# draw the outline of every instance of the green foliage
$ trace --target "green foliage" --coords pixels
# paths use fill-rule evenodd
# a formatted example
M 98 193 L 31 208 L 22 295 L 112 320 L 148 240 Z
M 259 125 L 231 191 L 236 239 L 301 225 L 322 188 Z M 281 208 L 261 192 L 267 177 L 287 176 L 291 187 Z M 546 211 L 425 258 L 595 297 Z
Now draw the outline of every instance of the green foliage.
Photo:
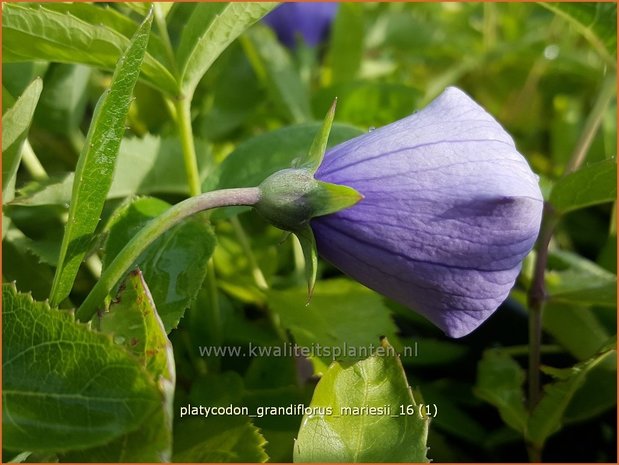
M 426 441 L 429 419 L 420 415 L 401 364 L 392 348 L 384 338 L 380 346 L 384 352 L 349 365 L 334 362 L 325 373 L 316 388 L 310 407 L 316 409 L 317 414 L 305 415 L 294 448 L 294 462 L 322 462 L 326 461 L 347 462 L 428 462 L 426 455 Z M 355 414 L 346 411 L 365 407 L 369 409 L 390 408 L 390 414 L 373 414 L 368 411 Z M 401 406 L 411 406 L 411 411 L 401 415 Z M 323 413 L 330 409 L 333 413 Z
M 67 63 L 77 63 L 100 67 L 110 70 L 114 70 L 118 59 L 131 44 L 131 40 L 115 30 L 100 24 L 99 12 L 89 14 L 89 19 L 97 21 L 93 23 L 86 22 L 83 14 L 81 18 L 65 12 L 48 9 L 46 5 L 28 4 L 12 4 L 3 9 L 3 59 L 7 62 L 16 62 L 46 60 Z M 144 76 L 148 83 L 154 87 L 174 95 L 177 87 L 173 77 L 165 67 L 147 53 L 144 57 Z M 78 5 L 78 9 L 84 8 Z
M 213 252 L 216 240 L 210 228 L 201 217 L 189 219 L 173 228 L 158 239 L 144 252 L 136 265 L 140 267 L 148 284 L 159 315 L 162 320 L 167 333 L 176 328 L 186 309 L 192 304 L 203 282 L 206 272 L 205 264 Z M 108 234 L 103 265 L 105 269 L 133 236 L 148 222 L 168 209 L 171 205 L 157 198 L 141 197 L 122 206 L 114 213 L 106 227 Z
M 272 3 L 201 3 L 196 5 L 188 19 L 181 35 L 180 42 L 176 55 L 183 94 L 189 98 L 193 93 L 198 83 L 212 64 L 228 45 L 248 27 L 259 19 L 276 5 Z
M 564 213 L 602 203 L 615 201 L 617 194 L 617 166 L 616 157 L 590 165 L 571 174 L 557 182 L 553 188 L 549 199 L 551 203 L 560 213 Z
M 356 79 L 361 67 L 363 57 L 364 39 L 364 20 L 362 7 L 353 3 L 342 3 L 335 21 L 333 25 L 329 59 L 332 73 L 331 79 L 334 84 L 351 81 Z
M 191 418 L 181 423 L 175 431 L 176 436 L 174 462 L 194 463 L 213 462 L 265 462 L 268 458 L 264 450 L 265 441 L 258 429 L 246 420 L 239 417 L 231 416 L 227 417 L 217 417 L 208 422 L 198 418 Z
M 52 288 L 51 297 L 52 304 L 58 304 L 68 296 L 81 262 L 86 254 L 91 237 L 100 219 L 100 215 L 111 184 L 116 159 L 125 127 L 126 116 L 132 99 L 133 89 L 137 81 L 148 41 L 152 19 L 152 12 L 144 21 L 136 33 L 128 49 L 118 62 L 109 91 L 102 96 L 97 104 L 89 132 L 76 168 L 76 176 L 79 182 L 73 184 L 72 196 L 69 213 L 57 269 Z
M 560 3 L 540 3 L 544 6 L 564 17 L 574 25 L 592 45 L 613 64 L 617 49 L 617 31 L 616 27 L 617 15 L 617 5 L 614 3 L 583 3 L 579 4 L 573 3 Z
M 583 304 L 615 307 L 617 298 L 617 279 L 616 275 L 605 270 L 594 263 L 575 254 L 557 251 L 551 256 L 557 260 L 559 269 L 550 271 L 546 275 L 546 283 L 549 302 L 562 302 L 572 304 Z
M 8 3 L 3 5 L 3 460 L 19 462 L 128 462 L 426 461 L 447 462 L 510 462 L 537 461 L 616 462 L 616 357 L 613 343 L 616 332 L 616 3 L 340 3 L 329 36 L 314 48 L 299 40 L 295 49 L 286 48 L 260 19 L 275 6 L 263 3 L 156 3 L 103 3 Z M 228 207 L 186 219 L 152 243 L 136 261 L 113 271 L 112 260 L 134 237 L 194 192 L 257 186 L 275 172 L 305 163 L 316 169 L 325 149 L 419 111 L 449 85 L 459 86 L 499 121 L 538 176 L 555 224 L 544 274 L 540 401 L 533 410 L 528 403 L 528 298 L 537 252 L 530 254 L 508 299 L 480 329 L 464 339 L 449 340 L 422 316 L 359 285 L 319 258 L 310 238 L 287 240 L 250 207 Z M 438 410 L 432 421 L 414 416 L 256 414 L 259 407 L 392 405 L 392 412 L 426 402 Z M 181 407 L 189 405 L 248 407 L 241 415 L 181 416 Z M 402 358 L 370 354 L 386 335 Z M 85 307 L 96 312 L 89 324 L 77 323 L 70 309 Z M 338 98 L 331 134 L 318 120 Z M 347 188 L 322 185 L 329 193 L 320 212 L 331 212 L 333 197 Z M 53 304 L 46 304 L 56 274 Z M 292 346 L 298 354 L 272 354 Z M 315 291 L 308 303 L 307 282 Z M 272 353 L 251 354 L 253 347 Z
M 525 380 L 525 373 L 518 363 L 505 353 L 495 349 L 486 351 L 483 358 L 479 363 L 477 384 L 475 390 L 477 395 L 497 408 L 504 422 L 515 430 L 522 433 L 526 427 L 527 415 L 524 400 L 523 384 Z
M 307 290 L 302 288 L 279 291 L 272 290 L 269 294 L 269 304 L 280 320 L 282 326 L 291 332 L 297 344 L 310 348 L 315 344 L 319 344 L 332 352 L 318 353 L 313 357 L 318 372 L 325 370 L 333 360 L 358 360 L 369 356 L 379 337 L 386 336 L 395 341 L 395 327 L 380 297 L 358 284 L 347 280 L 337 279 L 317 283 L 310 301 L 307 305 Z
M 171 457 L 172 439 L 173 398 L 175 387 L 175 367 L 172 346 L 167 338 L 165 330 L 140 271 L 136 268 L 122 284 L 118 294 L 111 304 L 109 310 L 99 316 L 98 324 L 102 333 L 109 334 L 117 345 L 124 347 L 130 353 L 135 356 L 157 386 L 161 395 L 160 406 L 147 417 L 143 421 L 139 428 L 103 446 L 83 451 L 75 451 L 63 456 L 63 461 L 138 462 L 169 462 Z
M 42 90 L 42 81 L 36 78 L 17 100 L 11 109 L 4 113 L 2 119 L 2 188 L 3 203 L 10 201 L 14 195 L 14 190 L 16 175 L 21 159 L 22 146 L 27 136 L 37 103 Z
M 532 412 L 528 422 L 526 434 L 538 446 L 543 445 L 547 438 L 560 428 L 565 411 L 575 393 L 583 383 L 589 371 L 602 362 L 611 355 L 616 355 L 616 341 L 606 345 L 600 352 L 590 359 L 579 363 L 570 368 L 558 370 L 557 369 L 545 370 L 557 379 L 545 387 L 545 394 Z
M 265 27 L 259 27 L 250 31 L 243 44 L 248 57 L 257 75 L 278 104 L 293 122 L 300 123 L 310 120 L 312 116 L 307 91 L 287 52 L 277 41 L 273 32 Z
M 156 385 L 134 357 L 113 342 L 111 338 L 91 331 L 86 326 L 76 323 L 71 313 L 50 309 L 47 303 L 33 301 L 31 297 L 17 292 L 14 286 L 5 283 L 3 290 L 3 447 L 10 450 L 57 451 L 83 448 L 103 444 L 135 429 L 156 409 L 160 402 L 160 395 Z

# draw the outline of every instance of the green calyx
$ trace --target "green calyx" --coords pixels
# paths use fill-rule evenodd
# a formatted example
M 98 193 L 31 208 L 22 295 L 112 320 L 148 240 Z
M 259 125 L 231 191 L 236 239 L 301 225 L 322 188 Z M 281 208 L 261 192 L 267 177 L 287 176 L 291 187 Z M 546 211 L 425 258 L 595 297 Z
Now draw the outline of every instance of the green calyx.
M 299 169 L 291 168 L 276 172 L 260 184 L 260 200 L 254 207 L 264 218 L 277 227 L 294 233 L 309 225 L 311 218 L 330 214 L 352 206 L 362 199 L 362 195 L 351 187 L 323 182 L 315 179 L 312 172 L 306 169 Z
M 301 243 L 306 264 L 306 274 L 308 285 L 308 292 L 310 299 L 316 278 L 317 262 L 317 253 L 315 239 L 309 223 L 312 218 L 331 214 L 353 206 L 364 197 L 352 187 L 324 182 L 315 179 L 314 174 L 320 165 L 327 147 L 327 143 L 335 112 L 335 101 L 327 114 L 320 130 L 316 136 L 306 156 L 299 159 L 293 168 L 284 169 L 271 175 L 259 185 L 260 199 L 254 206 L 255 210 L 275 227 L 294 233 Z

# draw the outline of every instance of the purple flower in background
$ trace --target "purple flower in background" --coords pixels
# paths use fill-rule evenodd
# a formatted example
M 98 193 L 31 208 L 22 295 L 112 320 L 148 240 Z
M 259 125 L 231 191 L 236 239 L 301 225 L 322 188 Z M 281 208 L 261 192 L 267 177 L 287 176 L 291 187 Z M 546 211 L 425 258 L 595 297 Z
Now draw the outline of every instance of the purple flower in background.
M 283 3 L 265 17 L 264 21 L 273 28 L 281 42 L 289 48 L 294 49 L 297 43 L 297 37 L 299 36 L 304 40 L 307 45 L 314 47 L 324 40 L 327 36 L 329 32 L 331 24 L 337 12 L 338 3 L 331 3 Z
M 354 207 L 311 220 L 320 254 L 345 273 L 369 287 L 422 314 L 452 337 L 461 337 L 470 333 L 489 317 L 506 298 L 519 273 L 522 261 L 532 248 L 539 232 L 543 202 L 537 179 L 524 158 L 515 148 L 513 140 L 493 117 L 459 89 L 449 88 L 425 109 L 404 119 L 346 142 L 328 151 L 315 176 L 319 180 L 351 186 L 366 197 Z

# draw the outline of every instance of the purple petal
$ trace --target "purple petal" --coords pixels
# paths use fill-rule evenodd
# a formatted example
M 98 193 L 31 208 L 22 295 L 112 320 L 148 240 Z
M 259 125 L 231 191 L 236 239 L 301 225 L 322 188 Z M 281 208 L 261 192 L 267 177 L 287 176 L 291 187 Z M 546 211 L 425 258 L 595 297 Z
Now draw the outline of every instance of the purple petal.
M 329 32 L 331 23 L 336 15 L 338 3 L 300 3 L 283 3 L 275 9 L 264 18 L 265 22 L 274 29 L 280 41 L 289 48 L 294 49 L 297 43 L 297 37 L 300 36 L 308 46 L 316 46 L 326 38 Z
M 311 220 L 320 254 L 344 272 L 369 287 L 421 313 L 452 337 L 461 337 L 476 329 L 505 300 L 519 273 L 522 260 L 532 248 L 539 232 L 543 202 L 537 179 L 522 155 L 518 153 L 511 138 L 493 117 L 459 89 L 449 88 L 425 109 L 404 119 L 339 145 L 328 152 L 316 175 L 317 179 L 354 187 L 366 197 L 352 208 Z

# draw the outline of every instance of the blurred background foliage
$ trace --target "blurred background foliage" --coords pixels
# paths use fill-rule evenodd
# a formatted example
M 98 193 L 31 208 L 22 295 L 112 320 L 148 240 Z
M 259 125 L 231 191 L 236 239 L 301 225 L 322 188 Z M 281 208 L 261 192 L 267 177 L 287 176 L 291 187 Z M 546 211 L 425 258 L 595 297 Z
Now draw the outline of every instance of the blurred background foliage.
M 588 149 L 585 166 L 616 157 L 617 111 L 614 97 L 616 65 L 616 4 L 574 4 L 573 9 L 530 3 L 452 3 L 341 3 L 330 36 L 319 47 L 284 48 L 264 24 L 255 24 L 225 50 L 199 83 L 192 104 L 193 127 L 203 190 L 255 184 L 308 148 L 320 120 L 336 95 L 339 99 L 331 144 L 394 121 L 424 107 L 450 84 L 463 89 L 497 118 L 512 136 L 549 194 L 587 132 L 601 97 L 607 101 Z M 310 402 L 317 374 L 325 372 L 329 359 L 201 357 L 196 347 L 211 345 L 278 345 L 284 342 L 365 345 L 385 335 L 396 348 L 417 343 L 419 355 L 402 359 L 409 383 L 426 402 L 436 404 L 440 411 L 430 424 L 428 457 L 437 462 L 528 461 L 527 450 L 519 422 L 509 418 L 510 407 L 522 404 L 528 349 L 526 291 L 531 279 L 533 257 L 529 257 L 512 295 L 484 325 L 468 337 L 452 341 L 418 315 L 355 284 L 322 261 L 311 313 L 304 307 L 303 264 L 298 247 L 247 209 L 225 209 L 210 218 L 218 242 L 213 255 L 216 285 L 204 280 L 205 268 L 195 263 L 195 255 L 210 254 L 212 233 L 202 224 L 187 225 L 186 241 L 167 241 L 166 257 L 153 257 L 145 271 L 163 287 L 178 284 L 160 299 L 183 303 L 169 314 L 165 329 L 173 328 L 185 309 L 179 327 L 170 333 L 177 370 L 176 405 L 284 405 Z M 616 333 L 616 204 L 608 202 L 570 212 L 562 216 L 550 245 L 547 280 L 550 297 L 544 314 L 542 364 L 559 369 L 576 365 L 586 376 L 559 397 L 567 404 L 547 413 L 557 415 L 556 432 L 547 438 L 543 461 L 616 462 L 616 362 L 610 357 L 595 366 L 585 365 Z M 38 176 L 30 165 L 18 171 L 16 200 L 3 210 L 12 227 L 3 229 L 3 280 L 43 301 L 48 297 L 70 197 L 73 173 L 97 99 L 110 82 L 110 72 L 75 63 L 26 62 L 3 63 L 3 110 L 10 107 L 35 76 L 43 76 L 43 89 L 27 140 L 49 176 Z M 112 186 L 88 261 L 82 266 L 66 307 L 79 305 L 92 286 L 110 250 L 103 250 L 107 234 L 121 245 L 126 239 L 114 212 L 134 195 L 156 196 L 131 205 L 140 214 L 127 220 L 139 224 L 188 194 L 177 130 L 161 93 L 150 84 L 138 82 Z M 293 442 L 299 431 L 301 416 L 207 420 L 196 431 L 175 417 L 180 460 L 292 460 Z M 175 48 L 195 4 L 165 4 L 170 40 Z M 239 440 L 229 455 L 209 456 L 209 444 L 222 431 Z M 97 4 L 138 22 L 142 4 Z M 207 439 L 200 450 L 190 447 L 192 433 Z M 210 307 L 219 307 L 220 322 L 209 321 Z M 542 381 L 549 384 L 558 374 L 547 368 Z

